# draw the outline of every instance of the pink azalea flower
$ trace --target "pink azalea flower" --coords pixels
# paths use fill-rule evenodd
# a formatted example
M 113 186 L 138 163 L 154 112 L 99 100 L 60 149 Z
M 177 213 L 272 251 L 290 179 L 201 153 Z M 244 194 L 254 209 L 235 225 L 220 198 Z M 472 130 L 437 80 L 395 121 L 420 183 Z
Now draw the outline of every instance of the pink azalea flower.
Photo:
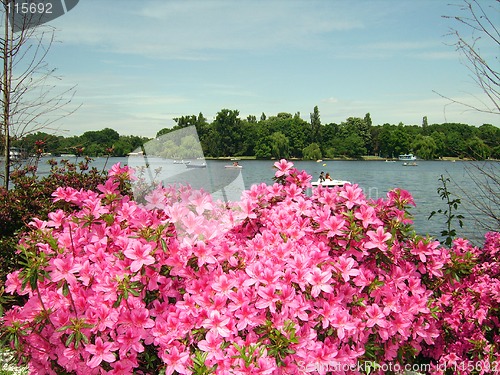
M 341 236 L 343 232 L 344 227 L 346 223 L 346 221 L 339 216 L 330 216 L 329 218 L 325 220 L 322 224 L 328 231 L 327 236 L 329 238 L 335 236 Z
M 121 163 L 115 163 L 111 168 L 107 174 L 111 177 L 115 176 L 126 175 L 128 179 L 133 180 L 135 179 L 134 172 L 134 170 L 128 166 L 121 166 Z
M 362 191 L 363 190 L 359 188 L 357 184 L 353 185 L 346 185 L 343 189 L 339 194 L 339 196 L 344 198 L 346 200 L 345 204 L 348 209 L 350 209 L 356 205 L 360 205 L 364 203 L 365 202 L 364 197 Z
M 362 226 L 366 229 L 370 225 L 381 225 L 382 221 L 381 220 L 377 218 L 375 209 L 372 207 L 367 205 L 363 205 L 355 212 L 354 217 L 362 221 Z
M 337 332 L 337 336 L 341 341 L 345 338 L 346 333 L 353 331 L 357 329 L 357 325 L 353 322 L 349 313 L 344 309 L 336 309 L 333 316 L 330 320 L 330 323 L 332 327 L 336 328 Z
M 332 286 L 328 282 L 332 276 L 331 272 L 323 271 L 317 267 L 314 267 L 310 272 L 305 275 L 305 279 L 312 287 L 311 293 L 312 297 L 318 297 L 321 292 L 322 291 L 326 293 L 331 293 L 333 290 Z
M 87 344 L 85 348 L 86 351 L 93 355 L 86 363 L 92 368 L 99 366 L 102 361 L 110 363 L 114 362 L 116 359 L 115 355 L 112 352 L 117 350 L 117 345 L 113 342 L 103 342 L 102 337 L 97 337 L 94 344 Z
M 119 183 L 116 181 L 109 179 L 108 179 L 104 185 L 100 184 L 97 187 L 97 189 L 106 195 L 116 194 L 118 191 Z
M 54 212 L 49 213 L 48 216 L 49 220 L 46 224 L 46 226 L 51 227 L 60 227 L 63 223 L 66 216 L 66 213 L 62 210 L 59 209 Z
M 369 327 L 373 327 L 376 325 L 383 328 L 387 327 L 387 322 L 385 318 L 385 314 L 383 312 L 377 304 L 371 304 L 366 310 L 366 314 L 368 318 L 366 322 L 366 326 Z
M 230 321 L 230 317 L 222 317 L 219 311 L 210 311 L 209 316 L 203 321 L 202 326 L 211 330 L 218 333 L 221 337 L 230 337 L 231 331 L 227 327 Z
M 58 187 L 54 193 L 51 194 L 54 198 L 54 202 L 56 202 L 60 200 L 67 202 L 76 203 L 81 201 L 78 198 L 78 191 L 72 188 L 68 187 Z
M 355 269 L 352 268 L 356 266 L 356 262 L 352 258 L 348 258 L 342 255 L 338 258 L 338 262 L 335 266 L 335 267 L 340 273 L 344 282 L 348 282 L 349 281 L 351 276 L 356 276 L 360 274 L 359 270 Z
M 52 267 L 51 278 L 53 282 L 57 282 L 64 279 L 71 285 L 75 285 L 77 281 L 75 274 L 82 268 L 82 265 L 75 263 L 73 256 L 68 256 L 65 258 L 59 258 L 53 259 L 52 263 Z
M 118 336 L 116 339 L 118 346 L 120 357 L 126 356 L 127 353 L 130 352 L 140 353 L 144 351 L 144 347 L 141 342 L 141 332 L 135 328 L 130 328 Z
M 276 294 L 276 289 L 273 285 L 269 285 L 264 287 L 260 287 L 257 292 L 260 298 L 255 304 L 256 309 L 264 309 L 269 308 L 272 313 L 276 312 L 276 303 L 279 299 Z
M 151 254 L 152 248 L 150 244 L 144 244 L 139 241 L 133 241 L 129 246 L 123 253 L 127 258 L 132 260 L 130 267 L 131 272 L 137 272 L 145 265 L 149 265 L 154 264 L 155 260 Z
M 376 231 L 367 231 L 366 233 L 370 240 L 365 243 L 365 248 L 370 249 L 377 248 L 383 251 L 387 251 L 387 246 L 386 241 L 387 241 L 393 237 L 390 233 L 385 232 L 383 227 L 379 226 Z
M 293 167 L 293 163 L 291 162 L 286 161 L 285 159 L 281 159 L 279 162 L 275 162 L 274 165 L 275 168 L 277 168 L 277 170 L 275 174 L 276 177 L 280 177 L 288 174 L 289 170 Z
M 163 209 L 166 207 L 166 203 L 167 199 L 164 192 L 163 191 L 159 189 L 154 189 L 150 194 L 146 195 L 145 200 L 147 201 L 146 208 L 151 210 L 154 209 Z

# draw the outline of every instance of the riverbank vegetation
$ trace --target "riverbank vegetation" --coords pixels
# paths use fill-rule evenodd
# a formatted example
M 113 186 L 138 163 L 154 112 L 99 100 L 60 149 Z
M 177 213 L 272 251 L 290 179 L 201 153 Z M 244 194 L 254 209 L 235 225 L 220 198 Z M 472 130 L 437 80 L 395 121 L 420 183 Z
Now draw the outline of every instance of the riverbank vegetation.
M 435 159 L 443 157 L 464 158 L 479 160 L 491 158 L 500 159 L 500 128 L 487 123 L 479 127 L 457 123 L 428 124 L 425 116 L 421 125 L 387 124 L 373 125 L 369 112 L 363 117 L 350 117 L 339 124 L 335 123 L 322 124 L 317 105 L 310 115 L 310 121 L 305 121 L 299 114 L 281 113 L 268 117 L 263 113 L 260 117 L 250 116 L 244 119 L 240 118 L 238 110 L 221 109 L 211 123 L 201 113 L 175 118 L 176 126 L 162 129 L 156 134 L 157 138 L 176 130 L 191 126 L 195 126 L 205 156 L 212 157 L 247 156 L 265 159 L 274 158 L 297 158 L 313 160 L 340 157 L 357 158 L 368 155 L 390 158 L 396 157 L 400 154 L 412 153 L 423 159 Z M 92 156 L 110 155 L 115 156 L 124 156 L 138 149 L 150 139 L 139 136 L 121 135 L 115 130 L 107 128 L 102 130 L 86 132 L 79 136 L 65 137 L 39 132 L 13 141 L 13 145 L 33 153 L 40 151 L 55 154 L 72 154 Z

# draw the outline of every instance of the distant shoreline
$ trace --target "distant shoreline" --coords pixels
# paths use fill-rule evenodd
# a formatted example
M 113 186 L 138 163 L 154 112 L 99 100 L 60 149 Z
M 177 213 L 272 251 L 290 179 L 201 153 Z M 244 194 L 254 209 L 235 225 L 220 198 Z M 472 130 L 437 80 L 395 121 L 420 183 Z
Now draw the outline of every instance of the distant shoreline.
M 326 158 L 320 160 L 322 161 L 402 161 L 397 158 L 386 158 L 375 156 L 364 156 L 360 158 L 336 157 L 338 158 Z M 239 161 L 252 160 L 279 160 L 275 158 L 269 159 L 258 159 L 254 156 L 228 156 L 226 157 L 205 157 L 205 160 L 224 160 L 231 161 L 235 159 Z M 475 161 L 474 159 L 464 158 L 450 157 L 448 156 L 435 159 L 416 159 L 419 161 L 448 161 L 452 162 L 459 161 Z M 287 160 L 296 161 L 316 161 L 314 160 L 309 160 L 301 158 L 287 158 Z M 500 161 L 499 159 L 486 159 L 480 161 Z

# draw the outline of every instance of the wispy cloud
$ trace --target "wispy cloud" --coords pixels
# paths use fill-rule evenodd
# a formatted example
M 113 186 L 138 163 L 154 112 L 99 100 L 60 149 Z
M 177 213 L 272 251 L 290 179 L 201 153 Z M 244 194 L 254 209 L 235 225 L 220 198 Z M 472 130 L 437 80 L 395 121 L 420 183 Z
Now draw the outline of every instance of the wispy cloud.
M 135 54 L 151 58 L 198 60 L 217 59 L 220 51 L 245 51 L 264 52 L 279 48 L 320 48 L 325 45 L 322 35 L 362 28 L 363 24 L 359 17 L 345 15 L 342 3 L 327 3 L 334 5 L 326 6 L 323 1 L 323 12 L 305 2 L 257 1 L 245 2 L 210 1 L 204 2 L 166 1 L 114 2 L 97 2 L 89 0 L 74 9 L 80 13 L 72 19 L 70 14 L 59 22 L 65 43 L 90 45 L 103 50 L 122 53 Z
M 326 98 L 322 100 L 322 104 L 323 103 L 333 104 L 338 103 L 338 99 L 333 97 L 328 97 L 330 98 Z

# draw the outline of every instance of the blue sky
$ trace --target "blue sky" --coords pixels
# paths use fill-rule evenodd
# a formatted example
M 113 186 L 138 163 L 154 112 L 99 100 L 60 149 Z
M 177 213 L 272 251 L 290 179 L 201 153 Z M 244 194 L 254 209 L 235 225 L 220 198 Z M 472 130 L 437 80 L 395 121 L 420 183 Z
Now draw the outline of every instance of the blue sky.
M 215 0 L 191 1 L 169 0 L 81 0 L 73 10 L 51 23 L 56 29 L 56 39 L 47 60 L 63 79 L 57 84 L 63 87 L 77 85 L 73 105 L 81 105 L 76 112 L 58 123 L 59 130 L 69 135 L 110 127 L 125 135 L 131 134 L 152 137 L 162 128 L 174 126 L 173 117 L 202 113 L 210 122 L 222 108 L 239 110 L 241 118 L 264 113 L 268 116 L 282 112 L 299 113 L 307 121 L 315 105 L 319 106 L 322 123 L 341 122 L 350 116 L 363 117 L 368 111 L 375 125 L 387 123 L 421 124 L 423 116 L 427 116 L 429 123 L 460 122 L 478 126 L 484 123 L 498 124 L 498 116 L 478 113 L 449 103 L 432 91 L 470 102 L 482 93 L 473 83 L 457 52 L 448 44 L 454 41 L 445 35 L 455 23 L 440 17 L 458 12 L 444 0 L 355 1 Z M 484 46 L 483 54 L 498 54 L 498 50 Z M 481 3 L 487 6 L 495 2 L 488 0 Z

